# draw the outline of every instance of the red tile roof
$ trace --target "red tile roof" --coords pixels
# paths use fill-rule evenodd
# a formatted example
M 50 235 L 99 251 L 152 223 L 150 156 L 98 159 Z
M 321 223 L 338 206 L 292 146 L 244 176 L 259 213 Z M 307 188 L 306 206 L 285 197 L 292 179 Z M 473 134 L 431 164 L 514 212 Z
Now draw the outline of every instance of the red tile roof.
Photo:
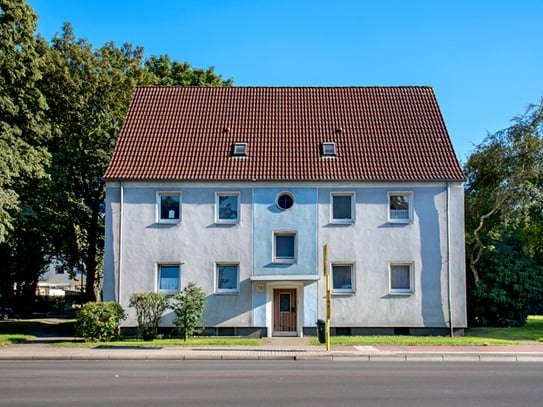
M 431 87 L 138 87 L 134 94 L 111 161 L 104 179 L 146 180 L 221 181 L 244 180 L 324 180 L 328 181 L 351 180 L 369 181 L 446 180 L 463 180 L 464 176 L 457 160 L 433 91 Z M 337 157 L 325 157 L 321 155 L 322 142 L 336 142 Z M 237 142 L 247 143 L 247 157 L 232 156 L 233 146 Z

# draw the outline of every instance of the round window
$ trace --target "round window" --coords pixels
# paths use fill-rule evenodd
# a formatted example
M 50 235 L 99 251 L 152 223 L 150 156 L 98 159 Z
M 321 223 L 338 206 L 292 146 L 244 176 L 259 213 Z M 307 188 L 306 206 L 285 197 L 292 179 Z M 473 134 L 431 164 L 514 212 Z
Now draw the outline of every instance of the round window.
M 294 203 L 294 198 L 292 194 L 285 192 L 283 192 L 278 195 L 276 202 L 277 206 L 282 210 L 286 210 L 291 209 Z

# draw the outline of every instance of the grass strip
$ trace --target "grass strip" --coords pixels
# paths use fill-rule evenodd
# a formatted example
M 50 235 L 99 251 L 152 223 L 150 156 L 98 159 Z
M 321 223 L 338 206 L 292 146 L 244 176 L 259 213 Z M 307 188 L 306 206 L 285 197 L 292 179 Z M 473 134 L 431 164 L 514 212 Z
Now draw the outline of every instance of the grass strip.
M 434 346 L 444 346 L 497 345 L 514 345 L 520 343 L 516 341 L 491 338 L 467 337 L 460 337 L 414 336 L 331 336 L 331 345 L 392 345 L 415 346 L 419 345 Z M 313 337 L 310 339 L 311 345 L 320 345 L 317 338 Z
M 251 338 L 200 338 L 190 338 L 185 342 L 182 338 L 166 339 L 158 339 L 151 341 L 145 341 L 137 339 L 123 339 L 119 341 L 105 342 L 95 342 L 73 341 L 69 341 L 52 344 L 52 346 L 65 347 L 99 347 L 103 348 L 112 347 L 140 348 L 159 347 L 189 347 L 212 346 L 257 346 L 261 344 L 261 339 Z
M 34 339 L 36 337 L 32 335 L 20 334 L 0 334 L 0 347 L 3 346 L 19 343 L 22 343 L 28 340 Z

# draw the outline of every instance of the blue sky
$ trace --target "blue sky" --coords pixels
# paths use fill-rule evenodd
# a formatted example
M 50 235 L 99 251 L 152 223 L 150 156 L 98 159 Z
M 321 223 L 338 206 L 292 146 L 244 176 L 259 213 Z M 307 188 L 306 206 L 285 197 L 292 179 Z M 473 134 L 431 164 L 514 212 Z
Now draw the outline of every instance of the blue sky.
M 459 159 L 464 162 L 475 146 L 488 134 L 509 126 L 513 116 L 523 113 L 529 104 L 539 103 L 543 95 L 543 1 L 538 0 L 376 1 L 270 0 L 266 1 L 202 0 L 178 1 L 142 0 L 27 0 L 40 17 L 38 31 L 49 41 L 67 20 L 71 22 L 76 36 L 85 38 L 97 48 L 110 40 L 119 45 L 126 42 L 144 47 L 146 56 L 165 54 L 199 68 L 215 67 L 215 72 L 226 78 L 232 77 L 237 86 L 316 86 L 427 85 L 433 87 Z

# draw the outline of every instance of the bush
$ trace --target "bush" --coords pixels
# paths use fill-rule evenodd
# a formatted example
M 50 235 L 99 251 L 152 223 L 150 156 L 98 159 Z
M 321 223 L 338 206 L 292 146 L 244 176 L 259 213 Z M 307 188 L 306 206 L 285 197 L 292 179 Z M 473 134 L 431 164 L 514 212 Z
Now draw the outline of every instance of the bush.
M 121 306 L 114 302 L 91 302 L 84 304 L 78 313 L 75 328 L 78 335 L 89 341 L 109 341 L 118 338 L 120 322 L 126 318 L 126 314 Z
M 191 336 L 202 331 L 204 328 L 200 326 L 200 321 L 204 314 L 206 303 L 205 294 L 202 289 L 193 283 L 189 283 L 183 290 L 182 292 L 174 296 L 174 310 L 176 317 L 173 322 L 177 330 L 184 333 L 185 342 L 189 336 Z
M 136 309 L 139 336 L 146 341 L 153 340 L 157 336 L 160 320 L 163 314 L 170 306 L 168 299 L 164 293 L 152 292 L 144 292 L 142 293 L 135 293 L 131 295 L 129 305 Z

